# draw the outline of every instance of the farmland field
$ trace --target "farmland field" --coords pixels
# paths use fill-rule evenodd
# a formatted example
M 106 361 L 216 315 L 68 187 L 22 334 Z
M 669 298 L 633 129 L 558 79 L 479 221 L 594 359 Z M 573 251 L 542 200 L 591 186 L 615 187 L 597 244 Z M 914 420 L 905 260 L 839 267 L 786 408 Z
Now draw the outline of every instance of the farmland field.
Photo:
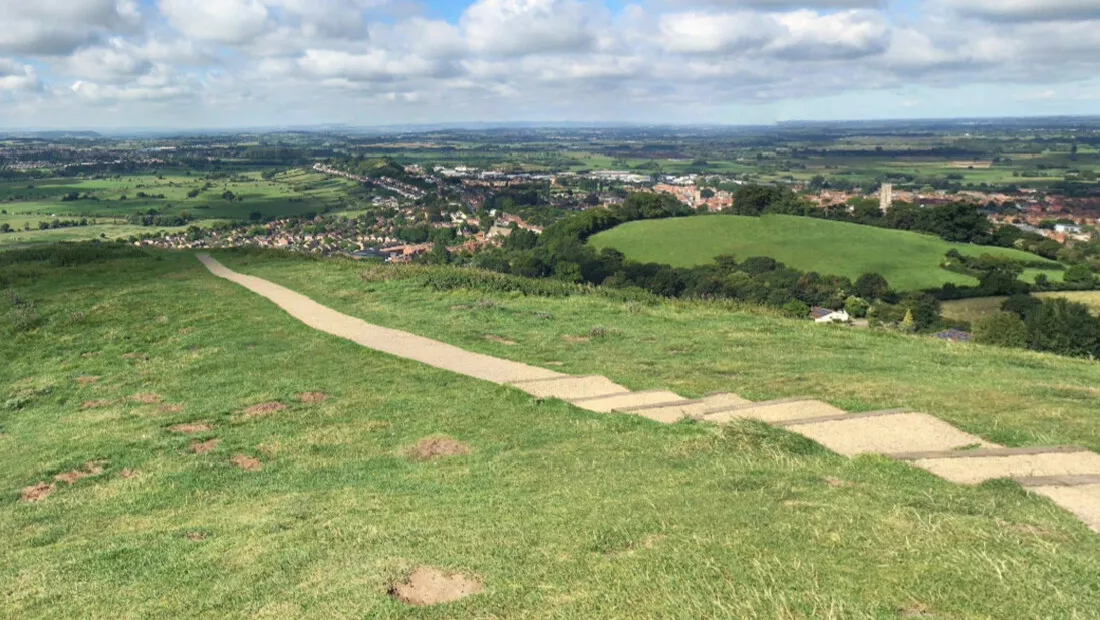
M 687 422 L 666 427 L 635 417 L 592 413 L 381 354 L 309 329 L 258 296 L 210 275 L 187 253 L 134 253 L 58 269 L 37 261 L 4 265 L 19 307 L 0 306 L 0 379 L 7 388 L 0 424 L 0 609 L 18 618 L 121 617 L 571 617 L 786 617 L 1086 617 L 1100 605 L 1100 539 L 1067 513 L 1007 482 L 963 488 L 884 457 L 843 458 L 780 430 L 746 422 L 723 428 Z M 808 393 L 856 409 L 917 406 L 992 439 L 1023 446 L 1068 441 L 1100 447 L 1094 416 L 1096 363 L 890 334 L 834 329 L 711 305 L 664 301 L 638 307 L 595 294 L 535 299 L 475 290 L 439 292 L 399 269 L 364 281 L 361 263 L 264 259 L 221 252 L 227 264 L 298 289 L 347 312 L 491 354 L 578 372 L 603 372 L 633 388 L 672 386 L 692 394 L 723 388 L 758 398 Z M 440 608 L 412 610 L 389 595 L 392 583 L 425 564 L 468 575 L 484 584 L 484 592 Z M 424 438 L 443 436 L 463 442 L 469 453 L 431 459 L 417 458 L 413 448 Z M 40 502 L 21 501 L 25 488 L 50 482 L 54 490 Z M 512 339 L 513 347 L 486 338 L 486 333 Z
M 943 303 L 943 313 L 946 318 L 971 322 L 1000 311 L 1002 303 L 1005 301 L 1006 297 L 997 296 L 949 301 Z M 1063 292 L 1054 292 L 1036 293 L 1035 296 L 1041 298 L 1062 297 L 1074 302 L 1085 304 L 1091 308 L 1094 313 L 1100 315 L 1100 291 L 1067 291 Z
M 592 237 L 590 243 L 598 248 L 614 247 L 631 259 L 687 267 L 708 263 L 721 254 L 732 254 L 740 260 L 755 256 L 769 256 L 797 269 L 856 278 L 864 273 L 879 272 L 899 291 L 938 287 L 949 282 L 961 285 L 977 285 L 976 278 L 944 270 L 939 266 L 948 250 L 954 249 L 971 256 L 987 254 L 1026 261 L 1042 260 L 1038 256 L 1012 249 L 953 243 L 928 235 L 796 216 L 768 215 L 759 218 L 727 215 L 693 217 L 631 222 Z

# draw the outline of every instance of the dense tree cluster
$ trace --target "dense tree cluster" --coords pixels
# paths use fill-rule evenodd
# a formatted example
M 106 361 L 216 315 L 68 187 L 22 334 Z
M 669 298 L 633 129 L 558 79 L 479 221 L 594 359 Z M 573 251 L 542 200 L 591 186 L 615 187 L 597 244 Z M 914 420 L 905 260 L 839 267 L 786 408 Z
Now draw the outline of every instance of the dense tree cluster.
M 975 342 L 1008 347 L 1018 347 L 1078 357 L 1100 358 L 1100 318 L 1093 316 L 1087 306 L 1058 297 L 1039 300 L 1026 294 L 1009 297 L 1003 304 L 1001 312 L 977 321 L 974 326 Z

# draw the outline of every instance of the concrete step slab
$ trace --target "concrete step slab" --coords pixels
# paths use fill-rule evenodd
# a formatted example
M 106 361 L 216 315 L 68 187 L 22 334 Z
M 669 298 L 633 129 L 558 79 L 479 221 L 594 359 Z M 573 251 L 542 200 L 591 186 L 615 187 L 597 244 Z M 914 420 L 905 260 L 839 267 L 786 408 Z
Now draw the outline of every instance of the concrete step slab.
M 1020 477 L 1014 478 L 1018 483 L 1025 487 L 1060 486 L 1078 486 L 1100 484 L 1100 475 L 1073 475 L 1069 476 L 1036 476 Z
M 1075 515 L 1094 531 L 1100 534 L 1100 483 L 1094 484 L 1067 486 L 1054 485 L 1050 486 L 1029 487 L 1028 490 L 1051 499 L 1057 505 Z
M 627 413 L 626 409 L 649 406 L 654 404 L 674 402 L 677 398 L 684 402 L 689 402 L 688 399 L 683 398 L 673 392 L 665 390 L 651 390 L 653 391 L 632 392 L 570 401 L 576 406 L 596 412 L 608 412 L 617 411 Z
M 990 479 L 1059 476 L 1100 475 L 1100 454 L 1084 450 L 1068 451 L 1061 449 L 1046 452 L 986 449 L 973 451 L 976 455 L 963 451 L 961 456 L 910 459 L 912 464 L 953 482 L 961 484 L 977 484 Z
M 637 415 L 665 423 L 673 423 L 687 417 L 701 417 L 705 412 L 745 405 L 751 402 L 735 394 L 725 393 L 715 393 L 699 399 L 691 400 L 684 399 L 651 405 L 617 409 L 621 412 Z
M 854 415 L 847 419 L 829 418 L 822 422 L 787 425 L 788 430 L 805 436 L 842 455 L 849 456 L 870 453 L 888 454 L 902 452 L 933 451 L 948 451 L 968 446 L 999 447 L 971 434 L 966 433 L 935 417 L 921 413 L 907 412 L 901 413 L 866 415 Z
M 629 393 L 628 389 L 615 383 L 603 376 L 563 376 L 555 378 L 513 382 L 509 385 L 538 398 L 556 398 L 569 401 L 594 398 Z
M 829 417 L 841 415 L 844 411 L 822 401 L 807 399 L 785 399 L 723 408 L 704 412 L 701 418 L 704 422 L 725 423 L 738 419 L 754 419 L 770 423 L 777 423 L 794 420 L 803 420 L 815 417 Z

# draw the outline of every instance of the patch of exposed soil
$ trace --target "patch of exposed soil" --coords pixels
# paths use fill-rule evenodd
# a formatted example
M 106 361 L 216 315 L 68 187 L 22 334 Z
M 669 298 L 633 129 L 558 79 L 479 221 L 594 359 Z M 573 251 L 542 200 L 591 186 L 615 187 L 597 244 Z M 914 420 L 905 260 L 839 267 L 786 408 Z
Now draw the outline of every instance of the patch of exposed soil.
M 509 346 L 514 346 L 518 344 L 516 342 L 499 336 L 493 335 L 486 335 L 485 339 L 489 341 Z
M 261 403 L 251 406 L 244 410 L 245 415 L 249 417 L 259 417 L 264 416 L 286 409 L 286 406 L 279 402 L 272 402 Z
M 119 474 L 121 478 L 126 479 L 130 479 L 134 478 L 139 474 L 136 470 L 129 468 L 124 468 Z
M 149 359 L 147 355 L 142 353 L 133 352 L 121 355 L 123 359 L 132 360 L 146 361 Z
M 158 407 L 158 412 L 165 413 L 178 413 L 182 412 L 185 408 L 185 404 L 163 404 Z
M 433 437 L 422 439 L 416 446 L 412 452 L 413 457 L 419 459 L 430 459 L 438 457 L 465 455 L 471 453 L 469 446 L 452 438 L 446 437 Z
M 171 432 L 185 434 L 195 434 L 212 430 L 213 429 L 213 425 L 209 423 L 182 423 L 167 428 Z
M 84 387 L 95 384 L 99 381 L 101 377 L 97 376 L 82 376 L 76 378 L 76 382 L 80 385 Z
M 44 482 L 40 482 L 35 485 L 23 488 L 21 492 L 21 501 L 26 502 L 38 502 L 43 500 L 53 493 L 56 488 L 54 484 L 48 484 Z
M 447 574 L 435 568 L 423 566 L 413 571 L 405 582 L 392 584 L 388 594 L 407 604 L 417 606 L 427 606 L 448 603 L 482 592 L 485 587 L 479 580 L 459 574 Z
M 262 464 L 258 459 L 241 454 L 239 454 L 232 457 L 231 463 L 240 469 L 247 471 L 260 471 L 262 468 Z
M 587 343 L 591 341 L 591 338 L 586 336 L 581 336 L 565 335 L 561 337 L 565 342 L 570 343 Z
M 153 393 L 142 393 L 129 396 L 126 400 L 142 404 L 155 404 L 161 402 L 162 398 L 160 395 Z
M 82 409 L 92 409 L 106 407 L 111 405 L 113 401 L 101 400 L 96 400 L 94 401 L 87 401 L 82 404 Z
M 295 398 L 299 401 L 308 404 L 313 404 L 325 402 L 328 398 L 327 394 L 323 392 L 305 392 L 298 394 Z
M 185 535 L 186 540 L 193 542 L 197 542 L 202 541 L 206 539 L 206 535 L 200 532 L 190 532 Z
M 205 454 L 214 450 L 219 443 L 219 439 L 214 438 L 203 442 L 192 440 L 190 450 L 196 454 Z
M 104 471 L 104 462 L 90 461 L 85 463 L 83 469 L 73 470 L 55 475 L 54 480 L 60 482 L 64 482 L 71 485 L 80 480 L 86 478 L 101 475 Z
M 101 356 L 103 354 L 100 350 L 95 352 L 86 352 L 81 354 L 81 357 L 85 359 Z
M 898 610 L 898 616 L 902 618 L 919 618 L 932 617 L 935 613 L 928 607 L 921 604 L 917 604 Z
M 162 315 L 155 318 L 155 322 L 159 324 L 165 324 L 169 322 L 169 320 L 167 316 Z

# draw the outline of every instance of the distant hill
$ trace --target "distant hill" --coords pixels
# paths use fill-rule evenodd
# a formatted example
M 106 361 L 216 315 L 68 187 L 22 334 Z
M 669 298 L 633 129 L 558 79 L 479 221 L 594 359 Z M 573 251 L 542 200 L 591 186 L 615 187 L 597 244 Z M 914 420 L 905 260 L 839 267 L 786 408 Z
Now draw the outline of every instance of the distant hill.
M 881 273 L 896 290 L 913 290 L 938 287 L 949 282 L 961 285 L 976 285 L 976 278 L 944 270 L 939 266 L 947 251 L 954 248 L 966 255 L 988 254 L 1026 261 L 1042 260 L 1035 255 L 1011 249 L 948 242 L 930 235 L 803 217 L 772 215 L 760 217 L 714 215 L 708 216 L 631 222 L 592 237 L 590 243 L 599 248 L 614 247 L 631 259 L 687 267 L 709 263 L 717 256 L 730 253 L 740 259 L 756 256 L 769 256 L 800 270 L 855 278 L 869 272 Z

